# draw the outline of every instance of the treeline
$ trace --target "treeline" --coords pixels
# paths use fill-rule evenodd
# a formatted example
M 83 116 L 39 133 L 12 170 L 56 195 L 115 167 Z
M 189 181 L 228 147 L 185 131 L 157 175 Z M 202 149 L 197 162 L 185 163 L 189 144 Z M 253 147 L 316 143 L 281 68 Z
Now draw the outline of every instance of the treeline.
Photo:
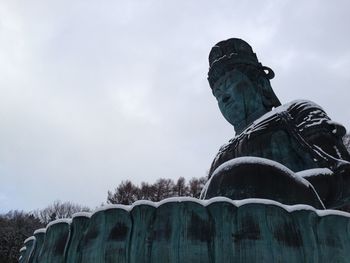
M 170 179 L 159 178 L 156 182 L 152 184 L 144 182 L 141 183 L 139 187 L 129 180 L 123 181 L 113 191 L 108 191 L 107 203 L 114 204 L 123 204 L 128 205 L 138 200 L 142 200 L 159 201 L 165 198 L 171 197 L 182 196 L 188 196 L 192 197 L 199 198 L 202 189 L 207 180 L 207 177 L 193 178 L 187 183 L 184 177 L 179 177 L 176 182 Z M 346 134 L 343 138 L 344 145 L 350 153 L 350 134 Z M 350 211 L 350 205 L 347 205 L 338 209 L 345 211 Z
M 39 219 L 28 213 L 17 211 L 11 211 L 4 215 L 0 215 L 0 263 L 7 263 L 18 262 L 19 252 L 20 249 L 23 245 L 23 241 L 28 237 L 32 235 L 34 230 L 43 227 L 44 225 Z
M 18 262 L 19 251 L 22 246 L 25 239 L 31 236 L 36 229 L 44 227 L 51 221 L 62 218 L 70 218 L 74 213 L 84 211 L 90 211 L 90 208 L 69 202 L 54 201 L 53 203 L 44 208 L 29 212 L 17 211 L 11 211 L 6 214 L 0 215 L 0 263 L 11 263 Z M 206 181 L 206 177 L 198 178 L 193 178 L 187 183 L 185 178 L 181 177 L 175 181 L 163 178 L 159 179 L 153 184 L 142 182 L 140 186 L 135 185 L 130 181 L 123 181 L 117 186 L 114 192 L 108 191 L 107 198 L 107 203 L 116 204 L 131 204 L 138 200 L 144 200 L 159 201 L 165 198 L 177 196 L 190 196 L 198 198 L 203 187 Z
M 34 211 L 30 213 L 32 215 L 45 225 L 54 220 L 62 218 L 70 218 L 74 213 L 83 211 L 85 212 L 89 212 L 91 208 L 84 206 L 79 205 L 71 202 L 62 202 L 58 200 L 56 200 L 50 205 L 43 209 L 39 209 Z
M 50 205 L 43 209 L 30 212 L 16 211 L 11 211 L 6 214 L 0 215 L 0 263 L 11 263 L 18 262 L 19 255 L 19 251 L 22 246 L 25 239 L 33 235 L 33 232 L 37 229 L 44 227 L 51 221 L 61 218 L 70 218 L 74 213 L 82 211 L 90 211 L 89 208 L 68 202 L 55 201 Z
M 123 181 L 115 188 L 114 192 L 108 191 L 107 203 L 114 204 L 123 204 L 128 205 L 138 200 L 148 200 L 156 202 L 171 197 L 184 196 L 188 196 L 192 197 L 199 198 L 202 189 L 207 179 L 207 177 L 193 178 L 187 183 L 184 177 L 181 177 L 174 181 L 171 179 L 166 179 L 162 178 L 158 179 L 155 183 L 151 184 L 144 182 L 141 183 L 140 186 L 134 184 L 129 180 Z
M 88 207 L 83 206 L 69 202 L 65 202 L 55 201 L 50 205 L 43 209 L 39 209 L 28 213 L 21 211 L 11 211 L 3 215 L 0 214 L 0 263 L 9 263 L 18 262 L 19 252 L 24 240 L 33 234 L 33 231 L 39 228 L 44 227 L 51 221 L 61 218 L 70 218 L 74 213 L 82 211 L 91 211 Z M 185 178 L 181 177 L 175 181 L 168 179 L 161 178 L 152 184 L 144 182 L 137 186 L 129 180 L 121 182 L 113 191 L 108 191 L 107 196 L 107 203 L 114 204 L 124 204 L 128 205 L 138 200 L 142 200 L 159 201 L 165 198 L 179 196 L 189 196 L 198 198 L 207 179 L 206 177 L 194 178 L 186 182 Z M 350 134 L 346 134 L 343 139 L 346 148 L 350 151 Z M 350 212 L 350 204 L 337 209 Z

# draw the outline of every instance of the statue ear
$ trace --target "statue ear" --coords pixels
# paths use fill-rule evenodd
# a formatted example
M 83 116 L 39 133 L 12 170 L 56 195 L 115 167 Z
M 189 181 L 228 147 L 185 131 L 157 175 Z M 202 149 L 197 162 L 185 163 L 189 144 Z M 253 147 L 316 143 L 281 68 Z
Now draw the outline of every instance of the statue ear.
M 280 101 L 279 100 L 273 90 L 268 79 L 265 77 L 261 77 L 259 82 L 262 96 L 262 101 L 265 107 L 270 110 L 274 107 L 277 107 L 281 105 Z

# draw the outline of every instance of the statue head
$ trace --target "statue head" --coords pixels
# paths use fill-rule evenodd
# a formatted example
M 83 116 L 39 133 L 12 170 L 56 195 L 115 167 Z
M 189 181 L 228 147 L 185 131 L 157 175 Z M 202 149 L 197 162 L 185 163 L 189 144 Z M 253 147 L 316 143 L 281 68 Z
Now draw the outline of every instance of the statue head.
M 261 65 L 251 47 L 248 43 L 240 39 L 232 38 L 218 43 L 212 48 L 209 57 L 209 65 L 208 80 L 214 96 L 216 97 L 220 110 L 227 121 L 231 123 L 235 128 L 236 132 L 240 132 L 252 122 L 273 108 L 281 104 L 272 89 L 269 80 L 274 77 L 274 72 L 270 68 Z

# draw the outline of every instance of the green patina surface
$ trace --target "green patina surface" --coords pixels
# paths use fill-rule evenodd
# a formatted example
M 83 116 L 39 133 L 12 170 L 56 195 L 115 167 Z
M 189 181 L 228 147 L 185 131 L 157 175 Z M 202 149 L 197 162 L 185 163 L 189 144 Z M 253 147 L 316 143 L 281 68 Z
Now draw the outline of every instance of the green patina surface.
M 209 65 L 208 80 L 221 112 L 225 119 L 234 126 L 237 135 L 220 149 L 210 168 L 209 177 L 217 177 L 208 184 L 208 195 L 203 198 L 210 198 L 216 195 L 226 196 L 235 199 L 257 197 L 276 200 L 284 203 L 293 204 L 298 197 L 297 203 L 309 204 L 318 207 L 334 208 L 348 203 L 350 195 L 350 156 L 342 141 L 342 137 L 346 132 L 343 126 L 332 121 L 320 106 L 310 101 L 302 100 L 295 101 L 282 105 L 272 89 L 270 81 L 275 75 L 271 69 L 262 65 L 248 43 L 240 39 L 232 38 L 218 43 L 213 47 L 209 55 Z M 218 171 L 219 167 L 241 157 L 258 157 L 270 161 L 277 162 L 280 175 L 276 171 L 273 182 L 270 180 L 271 174 L 267 171 L 269 165 L 265 165 L 263 161 L 251 171 L 254 165 L 248 162 L 245 170 L 241 169 L 244 164 L 244 159 L 240 160 L 242 166 L 234 166 Z M 289 184 L 274 187 L 274 182 L 281 182 L 285 181 L 284 167 L 290 169 Z M 300 172 L 307 171 L 313 169 L 313 173 L 308 173 L 308 177 L 303 178 Z M 310 188 L 319 197 L 310 199 Z M 218 185 L 217 181 L 232 181 L 232 183 Z M 266 187 L 262 187 L 264 181 L 271 183 Z M 315 168 L 328 169 L 326 173 Z M 304 184 L 304 189 L 300 188 L 300 183 Z
M 203 199 L 215 198 L 209 201 L 187 198 L 168 199 L 159 203 L 137 202 L 132 206 L 110 206 L 102 208 L 91 215 L 76 215 L 71 221 L 60 221 L 52 223 L 46 228 L 46 234 L 35 235 L 36 242 L 27 240 L 20 262 L 66 263 L 141 262 L 163 263 L 204 262 L 349 262 L 350 241 L 349 236 L 350 214 L 329 210 L 317 210 L 305 204 L 321 209 L 337 207 L 348 203 L 350 198 L 350 157 L 341 140 L 346 131 L 342 125 L 332 122 L 322 108 L 313 102 L 301 100 L 281 105 L 269 82 L 274 76 L 272 69 L 261 65 L 249 44 L 240 39 L 230 39 L 216 44 L 210 52 L 208 80 L 221 112 L 227 121 L 234 126 L 237 135 L 220 149 L 210 168 L 209 174 L 210 178 L 202 195 Z M 263 198 L 254 200 L 246 198 Z
M 37 262 L 54 263 L 62 263 L 66 261 L 64 255 L 67 243 L 69 245 L 68 238 L 69 238 L 70 226 L 69 221 L 64 220 L 60 220 L 53 224 L 49 224 L 46 230 L 45 239 L 44 237 L 44 242 L 38 254 Z
M 80 247 L 80 252 L 82 256 L 81 262 L 128 262 L 128 247 L 130 243 L 131 224 L 131 218 L 126 210 L 121 208 L 109 208 L 111 209 L 102 210 L 93 214 L 91 218 L 86 232 L 83 236 Z
M 85 214 L 79 214 L 79 215 L 72 218 L 72 221 L 70 225 L 70 232 L 69 239 L 67 244 L 67 248 L 65 252 L 65 259 L 67 263 L 82 262 L 82 245 L 80 242 L 88 226 L 90 221 L 88 216 Z
M 97 211 L 90 217 L 74 217 L 71 224 L 65 223 L 59 223 L 50 225 L 47 230 L 43 245 L 34 247 L 32 255 L 39 254 L 39 262 L 133 262 L 151 262 L 155 263 L 174 262 L 306 262 L 348 262 L 348 252 L 350 248 L 349 230 L 350 222 L 350 214 L 332 210 L 327 211 L 316 210 L 308 206 L 286 206 L 273 201 L 257 199 L 253 200 L 233 201 L 222 198 L 215 198 L 209 201 L 200 201 L 193 198 L 180 198 L 166 200 L 160 203 L 140 202 L 131 207 L 110 206 L 104 210 Z M 23 262 L 31 262 L 30 254 L 26 254 L 26 258 Z
M 45 232 L 43 232 L 39 230 L 34 233 L 35 240 L 34 247 L 33 251 L 28 261 L 28 263 L 39 263 L 39 252 L 40 252 L 43 245 L 45 236 Z

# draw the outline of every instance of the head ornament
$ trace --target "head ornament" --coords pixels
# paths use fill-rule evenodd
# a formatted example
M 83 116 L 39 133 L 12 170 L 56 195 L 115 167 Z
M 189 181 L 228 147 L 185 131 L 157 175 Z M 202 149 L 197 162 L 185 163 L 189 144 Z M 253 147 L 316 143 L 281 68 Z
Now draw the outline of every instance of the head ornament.
M 264 66 L 259 62 L 257 57 L 252 48 L 248 43 L 241 39 L 235 38 L 230 38 L 232 39 L 225 40 L 218 43 L 211 49 L 209 56 L 209 65 L 208 80 L 212 89 L 217 80 L 227 72 L 232 70 L 240 65 L 250 65 L 257 68 L 259 70 L 265 75 L 267 79 L 272 79 L 275 75 L 272 69 L 268 67 Z

